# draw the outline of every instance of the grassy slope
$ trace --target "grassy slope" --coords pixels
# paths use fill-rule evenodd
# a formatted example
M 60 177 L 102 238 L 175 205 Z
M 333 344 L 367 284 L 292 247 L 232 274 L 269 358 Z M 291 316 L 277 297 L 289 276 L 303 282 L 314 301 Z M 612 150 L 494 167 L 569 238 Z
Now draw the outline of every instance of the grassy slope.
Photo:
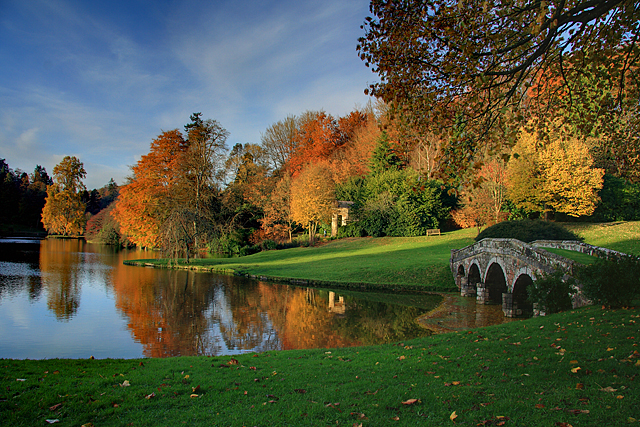
M 461 248 L 474 242 L 475 230 L 460 230 L 439 236 L 404 238 L 379 238 L 347 239 L 337 240 L 317 247 L 301 248 L 263 252 L 246 257 L 225 259 L 216 258 L 192 260 L 190 265 L 227 270 L 248 274 L 339 283 L 361 283 L 403 285 L 449 290 L 455 285 L 448 265 L 451 248 Z M 160 263 L 160 260 L 145 260 L 151 263 Z
M 585 243 L 608 248 L 630 254 L 640 255 L 640 221 L 624 222 L 595 224 L 585 223 L 563 223 L 562 225 L 574 232 L 584 239 Z

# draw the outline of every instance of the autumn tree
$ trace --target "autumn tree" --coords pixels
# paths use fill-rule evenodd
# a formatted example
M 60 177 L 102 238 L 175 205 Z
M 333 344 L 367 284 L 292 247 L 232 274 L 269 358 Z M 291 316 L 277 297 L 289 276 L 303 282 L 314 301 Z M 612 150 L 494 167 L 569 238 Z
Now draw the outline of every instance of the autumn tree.
M 508 197 L 515 205 L 536 212 L 545 213 L 554 211 L 568 214 L 575 217 L 592 214 L 599 200 L 597 191 L 602 188 L 604 170 L 593 167 L 593 160 L 585 143 L 563 128 L 549 134 L 531 133 L 523 129 L 508 164 L 507 176 L 508 184 Z
M 87 175 L 82 162 L 74 156 L 67 156 L 53 169 L 53 183 L 47 187 L 47 195 L 42 214 L 42 222 L 49 233 L 57 233 L 65 236 L 80 235 L 84 232 L 85 218 L 85 206 L 81 199 L 80 192 L 85 189 L 82 179 Z
M 298 141 L 297 137 L 298 127 L 298 118 L 294 115 L 289 115 L 286 118 L 271 125 L 261 135 L 261 144 L 267 155 L 274 170 L 278 170 L 284 167 L 297 147 Z
M 450 159 L 458 163 L 459 168 L 466 168 L 473 158 L 478 146 L 489 142 L 488 133 L 501 119 L 505 109 L 518 107 L 527 94 L 527 85 L 560 75 L 564 86 L 568 75 L 562 72 L 569 67 L 576 69 L 587 67 L 595 57 L 608 67 L 608 74 L 615 77 L 619 90 L 615 95 L 618 103 L 626 94 L 625 80 L 635 73 L 640 53 L 638 45 L 640 10 L 634 0 L 584 0 L 532 2 L 506 1 L 402 1 L 372 0 L 370 7 L 373 17 L 368 17 L 362 28 L 366 31 L 357 46 L 361 59 L 380 76 L 380 81 L 371 85 L 367 92 L 392 104 L 397 112 L 404 115 L 422 131 L 452 127 L 459 118 L 466 126 L 470 138 L 450 141 L 461 154 Z
M 197 215 L 203 214 L 202 210 L 219 189 L 223 179 L 224 163 L 226 151 L 226 141 L 230 133 L 215 120 L 210 119 L 202 121 L 200 113 L 195 113 L 190 116 L 191 122 L 185 126 L 187 151 L 182 161 L 183 177 L 180 188 L 184 191 L 186 200 L 189 200 Z
M 263 216 L 260 220 L 262 233 L 265 238 L 277 241 L 282 241 L 286 239 L 290 242 L 292 241 L 292 233 L 296 226 L 296 223 L 292 216 L 291 205 L 291 192 L 292 180 L 291 176 L 285 173 L 277 182 L 267 198 L 262 205 L 263 209 Z
M 116 218 L 121 228 L 121 232 L 138 246 L 152 248 L 158 246 L 160 237 L 160 227 L 179 201 L 178 184 L 182 182 L 182 162 L 187 150 L 187 145 L 181 133 L 177 129 L 164 132 L 152 141 L 149 154 L 143 156 L 132 168 L 132 174 L 128 183 L 119 189 L 119 195 L 112 215 Z
M 307 165 L 298 176 L 291 182 L 291 218 L 295 221 L 306 226 L 309 234 L 309 243 L 313 245 L 318 225 L 322 222 L 327 222 L 330 220 L 335 200 L 334 189 L 335 185 L 326 167 L 320 163 Z
M 504 163 L 496 159 L 490 159 L 484 163 L 473 182 L 468 183 L 462 192 L 460 201 L 461 207 L 452 211 L 452 217 L 457 224 L 464 228 L 476 227 L 479 233 L 481 228 L 487 225 L 493 225 L 506 219 L 506 215 L 503 211 L 503 207 L 507 199 L 506 170 Z

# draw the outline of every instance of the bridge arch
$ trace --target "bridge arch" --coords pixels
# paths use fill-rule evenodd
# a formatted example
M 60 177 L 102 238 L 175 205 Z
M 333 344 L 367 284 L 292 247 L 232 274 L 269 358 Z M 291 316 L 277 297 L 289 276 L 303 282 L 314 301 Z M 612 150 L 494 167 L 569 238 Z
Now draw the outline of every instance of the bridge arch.
M 482 281 L 482 277 L 480 271 L 480 269 L 477 263 L 478 262 L 472 262 L 470 266 L 469 265 L 468 276 L 468 283 L 476 285 L 474 284 L 481 283 Z
M 518 309 L 522 311 L 521 314 L 523 316 L 529 317 L 533 315 L 533 305 L 528 300 L 528 292 L 527 288 L 533 284 L 534 277 L 526 273 L 521 273 L 516 279 L 513 285 L 513 301 L 516 305 Z
M 508 292 L 507 282 L 503 267 L 497 260 L 493 260 L 489 264 L 484 280 L 485 286 L 489 293 L 489 298 L 491 302 L 501 304 L 502 302 L 502 294 Z

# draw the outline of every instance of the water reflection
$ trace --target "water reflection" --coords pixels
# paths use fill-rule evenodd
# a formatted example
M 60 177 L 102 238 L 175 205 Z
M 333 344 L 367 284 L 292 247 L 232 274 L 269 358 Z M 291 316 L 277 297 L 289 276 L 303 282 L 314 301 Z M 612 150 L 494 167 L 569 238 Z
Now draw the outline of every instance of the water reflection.
M 27 358 L 72 357 L 162 357 L 184 355 L 215 355 L 281 349 L 325 348 L 384 343 L 431 334 L 414 321 L 418 316 L 438 304 L 439 297 L 412 297 L 408 304 L 388 304 L 389 296 L 374 294 L 353 294 L 264 283 L 242 278 L 201 273 L 124 266 L 123 260 L 133 258 L 151 258 L 152 254 L 133 251 L 115 252 L 110 248 L 75 240 L 52 240 L 37 242 L 0 241 L 0 357 Z

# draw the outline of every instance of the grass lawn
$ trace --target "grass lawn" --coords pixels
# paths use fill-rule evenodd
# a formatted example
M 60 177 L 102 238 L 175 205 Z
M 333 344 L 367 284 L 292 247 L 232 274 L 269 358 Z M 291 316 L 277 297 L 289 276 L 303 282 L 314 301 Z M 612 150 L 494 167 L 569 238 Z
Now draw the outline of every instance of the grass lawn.
M 403 238 L 353 238 L 337 240 L 315 247 L 304 247 L 273 251 L 268 251 L 240 258 L 212 258 L 191 260 L 190 268 L 212 269 L 275 278 L 302 279 L 321 282 L 328 285 L 361 284 L 388 285 L 390 289 L 454 290 L 455 286 L 449 267 L 451 249 L 463 247 L 473 243 L 473 238 L 476 234 L 475 230 L 459 230 L 438 236 Z M 141 263 L 166 264 L 165 260 L 126 261 L 131 264 Z
M 557 426 L 640 425 L 640 377 L 640 310 L 603 310 L 597 306 L 491 327 L 428 337 L 390 345 L 336 349 L 272 352 L 231 357 L 191 357 L 133 360 L 52 360 L 32 361 L 0 360 L 0 416 L 3 425 L 22 426 L 47 425 L 45 420 L 59 420 L 59 426 L 269 426 L 302 425 L 308 426 L 455 425 Z
M 575 251 L 568 250 L 564 249 L 554 248 L 541 248 L 545 250 L 570 259 L 579 263 L 586 265 L 592 264 L 597 258 L 590 255 Z
M 587 223 L 562 223 L 561 225 L 567 228 L 577 234 L 584 239 L 585 243 L 608 248 L 629 254 L 640 255 L 640 221 L 635 221 L 631 222 L 620 222 L 595 224 Z

